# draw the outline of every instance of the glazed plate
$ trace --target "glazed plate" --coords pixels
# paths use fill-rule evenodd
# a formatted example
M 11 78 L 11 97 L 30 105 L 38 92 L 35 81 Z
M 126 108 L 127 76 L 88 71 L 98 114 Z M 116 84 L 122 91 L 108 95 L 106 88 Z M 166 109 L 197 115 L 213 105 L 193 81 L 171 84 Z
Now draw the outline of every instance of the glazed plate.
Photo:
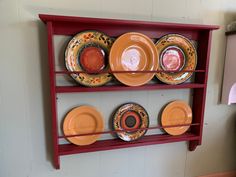
M 139 33 L 133 32 L 129 32 L 131 33 L 126 33 L 120 36 L 114 43 L 111 49 L 110 54 L 109 61 L 110 67 L 112 71 L 152 71 L 157 69 L 158 65 L 158 55 L 154 45 L 151 39 L 144 35 Z M 122 83 L 128 86 L 139 86 L 145 84 L 151 80 L 156 73 L 138 73 L 130 72 L 128 73 L 114 73 L 114 77 Z
M 113 43 L 113 39 L 106 35 L 100 32 L 96 31 L 85 31 L 80 33 L 79 33 L 71 39 L 71 40 L 68 44 L 65 54 L 65 61 L 66 67 L 68 71 L 82 71 L 86 72 L 77 74 L 74 73 L 70 75 L 79 83 L 85 86 L 94 87 L 103 85 L 109 82 L 113 77 L 108 73 L 103 73 L 105 72 L 99 74 L 99 72 L 109 70 L 108 59 L 110 49 Z
M 104 123 L 103 118 L 100 112 L 95 109 L 94 107 L 90 106 L 81 106 L 73 109 L 67 114 L 64 120 L 63 125 L 63 131 L 65 136 L 70 135 L 84 134 L 89 133 L 102 132 L 104 129 Z M 74 144 L 79 145 L 88 145 L 93 143 L 101 136 L 99 135 L 89 135 L 85 136 L 82 136 L 68 137 L 67 140 Z
M 189 105 L 183 101 L 177 100 L 178 101 L 174 101 L 168 104 L 164 109 L 161 116 L 161 122 L 162 126 L 183 125 L 181 124 L 191 124 L 192 122 L 192 111 Z M 180 135 L 184 133 L 188 130 L 190 126 L 182 126 L 178 127 L 164 128 L 164 129 L 168 134 L 173 135 Z
M 134 103 L 126 103 L 118 108 L 114 115 L 113 120 L 113 126 L 114 130 L 126 130 L 123 132 L 117 132 L 117 136 L 121 139 L 125 141 L 132 141 L 136 140 L 140 138 L 145 134 L 147 130 L 135 130 L 133 129 L 144 128 L 148 128 L 149 124 L 149 117 L 146 111 L 141 105 Z
M 191 42 L 190 40 L 183 36 L 178 34 L 168 34 L 159 39 L 155 46 L 160 53 L 158 69 L 159 70 L 169 71 L 167 72 L 161 72 L 156 74 L 156 77 L 161 81 L 168 84 L 179 84 L 184 82 L 190 78 L 193 72 L 184 72 L 184 70 L 195 70 L 197 63 L 197 52 L 194 46 Z

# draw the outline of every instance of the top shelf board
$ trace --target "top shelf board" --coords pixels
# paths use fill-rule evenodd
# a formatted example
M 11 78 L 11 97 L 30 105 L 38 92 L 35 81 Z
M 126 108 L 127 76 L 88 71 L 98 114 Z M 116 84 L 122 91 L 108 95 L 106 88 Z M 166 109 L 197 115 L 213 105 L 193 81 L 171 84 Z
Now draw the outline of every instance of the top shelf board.
M 104 32 L 111 36 L 118 36 L 126 32 L 128 32 L 127 29 L 130 31 L 142 32 L 149 36 L 149 37 L 153 38 L 157 36 L 161 36 L 168 33 L 182 33 L 193 38 L 197 38 L 196 32 L 208 30 L 214 30 L 219 28 L 219 26 L 213 25 L 191 24 L 170 23 L 146 21 L 128 20 L 109 19 L 95 18 L 81 17 L 67 16 L 49 15 L 43 14 L 39 14 L 40 19 L 45 23 L 51 22 L 53 27 L 53 33 L 56 35 L 74 35 L 80 31 L 86 30 L 93 29 L 99 30 Z

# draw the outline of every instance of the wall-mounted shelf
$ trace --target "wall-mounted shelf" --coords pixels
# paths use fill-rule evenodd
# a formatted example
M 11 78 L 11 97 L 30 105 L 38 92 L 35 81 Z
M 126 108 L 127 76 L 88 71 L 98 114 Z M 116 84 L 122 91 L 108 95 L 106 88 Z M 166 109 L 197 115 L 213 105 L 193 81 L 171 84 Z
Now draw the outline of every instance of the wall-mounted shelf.
M 218 26 L 166 23 L 141 21 L 119 20 L 110 19 L 88 18 L 63 16 L 47 15 L 40 14 L 39 17 L 47 25 L 48 39 L 48 56 L 50 71 L 50 86 L 51 98 L 52 120 L 53 150 L 54 148 L 54 164 L 55 168 L 60 169 L 60 164 L 59 157 L 63 155 L 75 154 L 80 153 L 131 147 L 185 141 L 189 141 L 189 150 L 193 151 L 197 146 L 201 144 L 205 102 L 206 94 L 208 71 L 209 58 L 210 54 L 212 30 L 220 28 Z M 190 72 L 194 72 L 194 81 L 178 85 L 171 85 L 156 83 L 152 83 L 137 87 L 130 87 L 118 84 L 103 86 L 101 87 L 91 88 L 79 86 L 60 86 L 56 85 L 56 76 L 63 74 L 71 74 L 66 71 L 55 71 L 55 62 L 54 43 L 53 39 L 54 35 L 74 35 L 81 31 L 91 29 L 101 31 L 112 37 L 117 37 L 124 33 L 133 31 L 142 33 L 156 40 L 163 35 L 170 33 L 179 33 L 197 42 L 198 46 L 198 63 L 195 71 L 188 71 Z M 86 92 L 113 91 L 123 91 L 127 90 L 131 91 L 144 90 L 158 90 L 161 89 L 192 89 L 193 98 L 192 102 L 193 120 L 190 131 L 180 136 L 172 136 L 165 134 L 148 135 L 143 137 L 144 138 L 131 142 L 125 142 L 119 139 L 115 139 L 101 140 L 87 146 L 78 146 L 71 144 L 59 144 L 59 138 L 66 138 L 58 136 L 56 95 L 59 93 Z

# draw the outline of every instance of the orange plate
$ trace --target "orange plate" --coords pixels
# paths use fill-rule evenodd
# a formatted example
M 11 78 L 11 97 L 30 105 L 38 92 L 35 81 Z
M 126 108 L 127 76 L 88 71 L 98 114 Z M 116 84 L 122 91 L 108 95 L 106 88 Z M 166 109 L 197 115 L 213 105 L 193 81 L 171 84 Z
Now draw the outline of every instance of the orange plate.
M 192 111 L 189 105 L 182 101 L 177 100 L 170 103 L 165 107 L 162 113 L 161 120 L 162 127 L 163 126 L 177 125 L 184 124 L 191 124 L 192 120 Z M 182 126 L 180 127 L 164 128 L 164 129 L 168 134 L 173 135 L 180 135 L 184 133 L 188 130 L 190 126 Z
M 136 32 L 132 32 L 124 34 L 117 39 L 112 46 L 110 53 L 109 60 L 110 67 L 112 71 L 143 71 L 148 70 L 150 71 L 157 70 L 158 64 L 158 54 L 154 44 L 151 39 L 144 35 Z M 121 82 L 126 85 L 131 86 L 139 86 L 144 84 L 151 80 L 155 74 L 153 73 L 114 73 L 114 76 Z
M 84 134 L 89 133 L 100 132 L 104 130 L 104 125 L 103 118 L 100 112 L 97 111 L 94 107 L 90 106 L 81 106 L 73 109 L 67 114 L 64 120 L 63 127 L 64 134 L 67 135 Z M 81 136 L 66 138 L 72 143 L 78 145 L 88 145 L 93 143 L 101 136 L 99 135 L 89 135 L 87 136 Z

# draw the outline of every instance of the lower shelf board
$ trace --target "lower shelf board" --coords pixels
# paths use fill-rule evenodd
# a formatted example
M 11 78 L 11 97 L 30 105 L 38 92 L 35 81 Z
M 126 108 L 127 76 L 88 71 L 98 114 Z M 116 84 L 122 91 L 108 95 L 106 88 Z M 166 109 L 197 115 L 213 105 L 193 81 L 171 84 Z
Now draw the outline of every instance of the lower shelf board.
M 92 152 L 99 151 L 116 149 L 132 147 L 143 146 L 156 144 L 160 144 L 176 142 L 184 141 L 199 140 L 199 136 L 189 133 L 185 133 L 185 134 L 177 136 L 172 136 L 167 134 L 161 135 L 149 135 L 145 136 L 138 140 L 130 142 L 128 142 L 118 139 L 101 140 L 94 143 L 90 145 L 84 146 L 79 146 L 72 144 L 63 144 L 59 145 L 59 155 L 67 155 L 81 153 Z

